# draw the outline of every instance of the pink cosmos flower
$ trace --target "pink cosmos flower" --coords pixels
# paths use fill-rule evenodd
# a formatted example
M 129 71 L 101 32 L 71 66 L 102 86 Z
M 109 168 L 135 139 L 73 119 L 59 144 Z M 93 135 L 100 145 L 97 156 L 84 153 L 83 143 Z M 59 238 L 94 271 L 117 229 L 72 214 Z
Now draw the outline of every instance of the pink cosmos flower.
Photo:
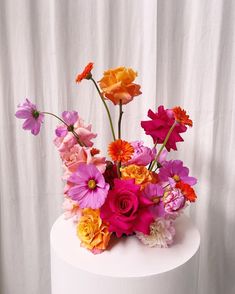
M 158 107 L 158 112 L 155 113 L 151 110 L 148 111 L 148 117 L 152 120 L 146 121 L 141 121 L 141 127 L 144 129 L 146 134 L 151 136 L 155 144 L 156 140 L 158 144 L 162 144 L 164 141 L 172 125 L 174 124 L 175 120 L 174 115 L 172 110 L 168 109 L 165 110 L 163 105 Z M 176 143 L 179 142 L 184 141 L 180 134 L 181 133 L 185 132 L 188 128 L 184 125 L 180 124 L 176 124 L 176 125 L 173 130 L 166 145 L 166 148 L 169 152 L 171 149 L 176 150 L 177 150 Z
M 103 220 L 109 223 L 109 231 L 116 233 L 117 237 L 120 237 L 124 234 L 129 235 L 136 231 L 141 232 L 145 234 L 149 234 L 149 228 L 154 219 L 151 212 L 150 213 L 149 208 L 153 203 L 147 198 L 143 196 L 140 190 L 140 186 L 135 184 L 135 179 L 126 180 L 114 179 L 114 189 L 109 191 L 108 196 L 104 204 L 101 208 L 100 215 Z
M 143 195 L 152 201 L 153 205 L 153 206 L 150 207 L 150 209 L 154 217 L 155 218 L 160 217 L 164 217 L 166 214 L 164 207 L 164 202 L 163 204 L 162 199 L 164 192 L 164 191 L 163 187 L 159 184 L 155 184 L 149 183 L 150 184 L 146 185 L 144 190 L 143 191 Z
M 88 208 L 97 209 L 101 207 L 104 203 L 109 189 L 109 184 L 105 183 L 104 177 L 96 167 L 95 165 L 89 164 L 81 163 L 78 168 L 76 172 L 71 175 L 68 180 L 70 183 L 75 184 L 68 190 L 67 194 L 72 200 L 77 201 L 81 208 Z
M 65 178 L 68 178 L 71 174 L 77 170 L 79 165 L 82 163 L 92 164 L 96 166 L 102 174 L 105 170 L 106 166 L 105 157 L 96 156 L 96 155 L 92 156 L 91 153 L 91 148 L 87 147 L 82 147 L 78 144 L 75 144 L 69 151 L 65 152 L 61 152 L 61 158 L 65 166 L 66 171 L 65 176 Z
M 165 210 L 165 211 L 170 214 L 175 214 L 173 213 L 177 212 L 182 209 L 185 205 L 186 200 L 184 196 L 181 192 L 180 189 L 172 188 L 164 195 L 163 199 Z
M 68 126 L 64 125 L 61 125 L 56 128 L 55 132 L 58 137 L 64 137 L 68 134 L 69 130 L 72 131 L 74 130 L 74 125 L 75 123 L 78 119 L 78 113 L 75 111 L 65 111 L 62 113 L 62 117 L 65 122 Z
M 18 105 L 18 109 L 15 114 L 16 117 L 20 119 L 25 119 L 24 123 L 23 124 L 23 129 L 26 130 L 30 130 L 33 135 L 37 135 L 40 131 L 40 129 L 44 119 L 44 114 L 40 112 L 37 108 L 35 104 L 33 104 L 26 98 L 25 102 L 22 103 Z
M 151 149 L 148 147 L 144 146 L 142 141 L 135 141 L 130 143 L 133 146 L 134 150 L 134 154 L 133 154 L 131 159 L 127 162 L 127 165 L 133 164 L 137 165 L 141 165 L 145 166 L 147 165 L 155 158 L 156 154 L 156 149 Z
M 189 177 L 189 170 L 187 167 L 183 166 L 183 162 L 179 160 L 171 160 L 166 162 L 165 162 L 159 171 L 159 177 L 160 181 L 164 182 L 168 182 L 172 185 L 170 186 L 175 186 L 176 182 L 182 181 L 183 182 L 192 186 L 196 184 L 197 183 L 197 179 L 193 177 Z
M 73 130 L 78 134 L 79 138 L 85 145 L 89 147 L 93 146 L 93 142 L 91 140 L 95 138 L 96 138 L 97 134 L 92 133 L 91 130 L 91 125 L 85 125 L 84 121 L 80 118 L 78 117 L 77 121 L 73 124 Z M 58 136 L 54 139 L 54 143 L 60 152 L 69 152 L 72 147 L 76 144 L 77 144 L 77 140 L 71 132 L 68 132 L 65 136 L 59 137 Z M 64 125 L 60 126 L 64 128 Z M 59 128 L 58 126 L 57 129 Z

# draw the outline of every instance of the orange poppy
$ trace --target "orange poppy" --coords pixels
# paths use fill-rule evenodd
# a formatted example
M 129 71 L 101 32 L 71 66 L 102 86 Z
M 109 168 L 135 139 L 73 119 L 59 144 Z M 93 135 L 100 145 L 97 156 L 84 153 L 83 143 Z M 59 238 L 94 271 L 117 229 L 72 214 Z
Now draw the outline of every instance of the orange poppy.
M 93 64 L 95 63 L 90 62 L 85 68 L 82 73 L 77 75 L 76 82 L 78 83 L 82 81 L 84 79 L 90 79 L 91 77 L 91 71 L 93 68 Z
M 173 110 L 174 115 L 177 122 L 183 125 L 187 125 L 191 127 L 192 127 L 193 123 L 192 121 L 187 114 L 185 110 L 178 106 L 179 107 L 174 107 Z
M 195 201 L 197 197 L 197 195 L 196 195 L 194 190 L 190 185 L 185 183 L 181 181 L 177 182 L 177 183 L 175 187 L 181 190 L 181 191 L 185 198 L 191 202 L 195 202 Z
M 108 151 L 109 154 L 113 161 L 118 162 L 126 162 L 130 160 L 134 152 L 134 148 L 133 147 L 129 142 L 119 139 L 109 144 Z

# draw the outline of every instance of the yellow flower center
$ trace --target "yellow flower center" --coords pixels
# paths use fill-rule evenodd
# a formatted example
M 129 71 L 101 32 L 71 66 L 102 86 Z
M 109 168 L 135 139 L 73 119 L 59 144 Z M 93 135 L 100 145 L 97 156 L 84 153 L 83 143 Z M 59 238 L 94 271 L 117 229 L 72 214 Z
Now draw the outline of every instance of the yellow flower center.
M 156 196 L 154 196 L 153 198 L 152 196 L 152 201 L 156 204 L 158 204 L 160 202 L 160 198 Z
M 96 187 L 96 181 L 92 179 L 88 181 L 88 185 L 89 189 L 95 189 Z
M 174 175 L 173 178 L 177 183 L 180 179 L 181 178 L 177 175 Z

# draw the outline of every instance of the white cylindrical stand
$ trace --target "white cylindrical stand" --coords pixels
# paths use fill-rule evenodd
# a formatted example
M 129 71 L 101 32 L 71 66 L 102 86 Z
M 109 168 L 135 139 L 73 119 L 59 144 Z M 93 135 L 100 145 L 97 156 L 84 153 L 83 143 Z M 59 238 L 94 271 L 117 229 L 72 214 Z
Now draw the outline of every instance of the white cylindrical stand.
M 176 232 L 175 243 L 169 248 L 164 249 L 158 248 L 149 248 L 142 244 L 136 237 L 132 236 L 121 240 L 117 243 L 113 245 L 111 249 L 98 255 L 94 255 L 85 249 L 80 247 L 80 242 L 76 235 L 76 228 L 71 221 L 64 220 L 63 216 L 59 217 L 52 227 L 51 234 L 51 272 L 52 294 L 150 294 L 154 294 L 158 293 L 165 294 L 179 293 L 184 294 L 196 294 L 196 278 L 194 275 L 197 264 L 195 256 L 200 244 L 200 236 L 198 231 L 187 216 L 183 215 L 175 221 Z M 189 279 L 188 273 L 192 273 Z

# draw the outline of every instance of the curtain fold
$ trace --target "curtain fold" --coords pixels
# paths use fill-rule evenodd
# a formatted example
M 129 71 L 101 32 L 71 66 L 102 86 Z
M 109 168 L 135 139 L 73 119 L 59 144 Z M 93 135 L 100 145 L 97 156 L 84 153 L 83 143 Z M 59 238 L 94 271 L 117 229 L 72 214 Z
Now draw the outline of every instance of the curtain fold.
M 179 104 L 186 109 L 194 121 L 194 126 L 184 135 L 185 143 L 178 144 L 178 152 L 173 153 L 172 157 L 182 159 L 199 181 L 197 186 L 198 202 L 190 210 L 191 216 L 201 232 L 201 249 L 194 271 L 189 273 L 186 279 L 197 279 L 199 289 L 194 289 L 197 294 L 235 294 L 234 274 L 235 270 L 235 201 L 234 197 L 235 183 L 234 153 L 235 149 L 235 49 L 235 2 L 231 0 L 193 0 L 189 1 L 159 0 L 99 0 L 53 0 L 49 1 L 15 0 L 1 0 L 0 6 L 0 197 L 0 294 L 50 294 L 49 233 L 52 224 L 61 213 L 63 184 L 61 180 L 62 171 L 59 156 L 52 142 L 57 121 L 47 117 L 39 136 L 35 137 L 22 130 L 22 123 L 14 118 L 16 107 L 26 96 L 35 102 L 40 109 L 60 114 L 64 110 L 77 110 L 87 123 L 91 123 L 98 136 L 94 144 L 105 153 L 107 143 L 112 139 L 105 112 L 93 86 L 86 80 L 78 86 L 75 82 L 76 74 L 90 61 L 95 62 L 94 77 L 99 80 L 104 69 L 121 65 L 133 67 L 138 73 L 138 83 L 142 85 L 142 96 L 135 98 L 133 102 L 124 108 L 123 125 L 123 136 L 129 140 L 143 139 L 149 145 L 152 141 L 145 136 L 139 122 L 147 117 L 147 111 L 163 104 L 169 108 Z M 111 112 L 116 124 L 118 120 L 118 110 L 112 107 Z

